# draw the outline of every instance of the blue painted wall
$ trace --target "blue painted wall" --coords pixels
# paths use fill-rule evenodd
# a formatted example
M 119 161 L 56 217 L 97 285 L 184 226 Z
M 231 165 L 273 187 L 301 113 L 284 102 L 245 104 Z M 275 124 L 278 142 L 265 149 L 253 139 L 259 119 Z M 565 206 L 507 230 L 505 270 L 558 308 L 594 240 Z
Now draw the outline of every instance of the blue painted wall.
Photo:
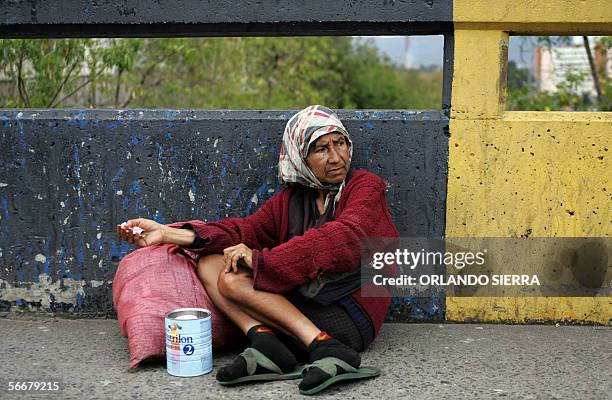
M 0 253 L 0 310 L 13 311 L 24 309 L 85 316 L 113 314 L 110 285 L 119 261 L 134 247 L 117 239 L 115 224 L 138 216 L 151 218 L 163 223 L 192 219 L 213 220 L 252 213 L 279 188 L 276 177 L 276 165 L 281 134 L 292 111 L 183 111 L 159 110 L 102 111 L 0 110 Z M 388 200 L 393 218 L 403 236 L 442 236 L 444 232 L 448 138 L 445 133 L 449 121 L 439 112 L 386 112 L 339 112 L 355 143 L 353 167 L 369 169 L 389 182 Z M 444 293 L 438 293 L 429 298 L 397 299 L 390 315 L 391 320 L 426 319 L 444 319 Z

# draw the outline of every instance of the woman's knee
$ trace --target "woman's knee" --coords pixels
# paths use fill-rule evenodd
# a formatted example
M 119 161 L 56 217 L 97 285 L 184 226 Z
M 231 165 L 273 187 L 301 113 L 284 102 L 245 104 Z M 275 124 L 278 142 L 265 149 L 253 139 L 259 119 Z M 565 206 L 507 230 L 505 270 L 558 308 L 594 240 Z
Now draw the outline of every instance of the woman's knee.
M 223 269 L 218 276 L 217 281 L 217 286 L 220 293 L 225 297 L 238 303 L 245 301 L 246 292 L 252 289 L 252 278 L 245 273 L 225 273 Z
M 223 269 L 223 256 L 218 254 L 214 254 L 201 257 L 198 262 L 196 271 L 199 279 L 205 287 L 210 287 L 217 284 L 219 274 Z

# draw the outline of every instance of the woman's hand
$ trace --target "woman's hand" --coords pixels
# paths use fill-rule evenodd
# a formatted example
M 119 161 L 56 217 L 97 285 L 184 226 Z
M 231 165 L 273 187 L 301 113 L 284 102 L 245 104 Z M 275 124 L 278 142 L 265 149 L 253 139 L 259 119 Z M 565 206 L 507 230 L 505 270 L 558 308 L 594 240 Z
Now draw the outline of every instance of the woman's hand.
M 141 218 L 136 218 L 138 219 L 128 220 L 128 221 L 116 226 L 116 232 L 120 235 L 121 239 L 129 243 L 138 245 L 140 247 L 150 246 L 163 243 L 163 233 L 164 225 L 158 223 L 152 220 Z
M 248 247 L 242 243 L 235 246 L 229 247 L 224 250 L 225 273 L 234 272 L 238 272 L 238 264 L 241 259 L 242 261 L 239 265 L 246 266 L 250 269 L 252 269 L 252 250 Z

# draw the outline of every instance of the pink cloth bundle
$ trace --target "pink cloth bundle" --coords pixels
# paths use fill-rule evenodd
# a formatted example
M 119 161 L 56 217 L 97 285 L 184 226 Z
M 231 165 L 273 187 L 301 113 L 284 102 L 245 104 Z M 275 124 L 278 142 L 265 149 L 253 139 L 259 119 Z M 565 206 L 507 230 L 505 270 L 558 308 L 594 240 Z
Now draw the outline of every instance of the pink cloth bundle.
M 130 356 L 129 369 L 136 368 L 142 361 L 150 358 L 165 357 L 165 340 L 164 317 L 167 312 L 179 308 L 204 308 L 212 311 L 213 350 L 219 350 L 241 342 L 243 336 L 237 327 L 215 307 L 198 278 L 195 270 L 197 259 L 195 254 L 179 246 L 166 244 L 140 248 L 125 256 L 119 264 L 112 284 L 113 304 L 116 310 L 121 334 L 128 337 L 128 344 Z

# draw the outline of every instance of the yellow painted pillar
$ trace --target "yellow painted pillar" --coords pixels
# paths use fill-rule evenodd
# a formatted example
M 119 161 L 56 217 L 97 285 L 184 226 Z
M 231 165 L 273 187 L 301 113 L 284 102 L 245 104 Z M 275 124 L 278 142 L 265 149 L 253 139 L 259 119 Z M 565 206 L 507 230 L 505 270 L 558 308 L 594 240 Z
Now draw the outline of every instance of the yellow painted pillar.
M 456 0 L 454 4 L 455 34 L 455 49 L 450 128 L 446 226 L 446 237 L 583 237 L 612 236 L 612 200 L 610 150 L 612 146 L 612 113 L 505 112 L 505 92 L 508 39 L 507 31 L 572 33 L 612 32 L 610 1 L 596 0 L 587 8 L 576 3 L 560 0 L 536 3 L 527 0 L 509 1 Z M 612 297 L 451 297 L 446 300 L 446 318 L 455 321 L 480 321 L 521 323 L 562 321 L 578 323 L 612 324 Z M 536 274 L 547 274 L 545 265 Z
M 506 65 L 508 46 L 508 33 L 499 31 L 475 30 L 455 30 L 454 73 L 453 77 L 451 118 L 472 120 L 481 119 L 499 118 L 505 109 Z

